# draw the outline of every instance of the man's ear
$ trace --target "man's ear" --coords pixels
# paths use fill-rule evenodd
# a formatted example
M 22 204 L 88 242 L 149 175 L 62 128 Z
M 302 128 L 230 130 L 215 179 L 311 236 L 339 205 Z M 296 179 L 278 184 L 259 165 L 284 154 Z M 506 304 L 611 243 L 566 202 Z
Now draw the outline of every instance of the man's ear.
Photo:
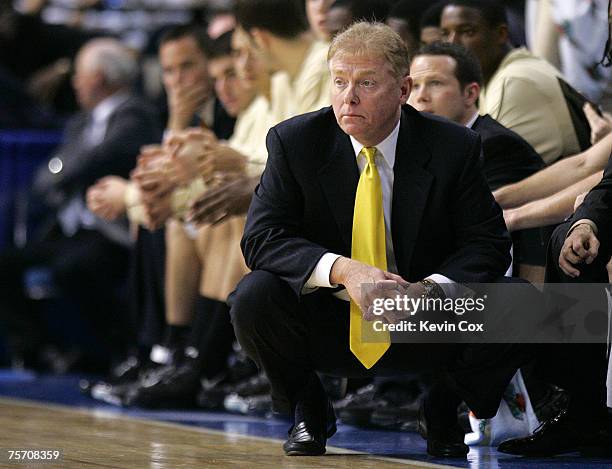
M 407 103 L 409 97 L 412 89 L 412 79 L 410 75 L 406 74 L 401 80 L 401 91 L 402 95 L 401 96 L 402 103 Z
M 476 104 L 478 100 L 480 92 L 480 86 L 477 82 L 472 82 L 465 86 L 463 93 L 465 102 L 467 107 L 471 107 L 471 106 Z
M 104 74 L 100 71 L 96 71 L 95 74 L 95 82 L 98 88 L 106 88 L 110 86 L 108 80 Z

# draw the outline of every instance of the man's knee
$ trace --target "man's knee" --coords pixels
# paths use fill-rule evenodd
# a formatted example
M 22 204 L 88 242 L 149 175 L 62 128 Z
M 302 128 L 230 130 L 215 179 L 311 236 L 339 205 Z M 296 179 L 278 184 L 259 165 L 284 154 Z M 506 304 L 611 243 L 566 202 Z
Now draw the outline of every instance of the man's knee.
M 266 271 L 257 270 L 246 275 L 239 283 L 237 287 L 228 299 L 230 308 L 231 319 L 238 334 L 238 329 L 245 330 L 252 330 L 263 317 L 268 315 L 278 309 L 278 305 L 287 295 L 288 286 L 277 276 Z

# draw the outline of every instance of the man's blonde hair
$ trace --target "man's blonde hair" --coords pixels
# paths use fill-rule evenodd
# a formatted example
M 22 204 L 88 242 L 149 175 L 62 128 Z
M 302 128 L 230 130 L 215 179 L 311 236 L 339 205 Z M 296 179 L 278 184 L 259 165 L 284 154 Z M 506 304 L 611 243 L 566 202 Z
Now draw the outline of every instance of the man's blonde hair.
M 399 80 L 408 74 L 410 65 L 409 51 L 400 36 L 389 27 L 381 23 L 359 22 L 354 24 L 333 39 L 328 52 L 328 64 L 335 56 L 350 55 L 371 55 L 380 56 L 386 60 L 392 68 L 395 76 Z

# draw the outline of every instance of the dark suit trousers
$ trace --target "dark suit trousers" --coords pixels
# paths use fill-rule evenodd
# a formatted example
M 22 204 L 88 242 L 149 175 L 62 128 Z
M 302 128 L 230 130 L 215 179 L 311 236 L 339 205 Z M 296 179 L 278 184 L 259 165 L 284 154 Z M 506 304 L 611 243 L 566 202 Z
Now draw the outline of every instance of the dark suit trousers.
M 113 301 L 117 278 L 125 274 L 126 262 L 126 249 L 109 241 L 98 232 L 89 230 L 79 230 L 73 237 L 67 237 L 58 229 L 53 229 L 44 240 L 29 243 L 22 249 L 8 249 L 0 254 L 0 318 L 4 331 L 8 334 L 9 346 L 13 353 L 26 354 L 33 352 L 41 342 L 47 340 L 44 323 L 38 316 L 35 303 L 28 298 L 24 286 L 24 274 L 28 269 L 36 266 L 50 269 L 55 283 L 61 292 L 76 300 L 93 330 L 99 333 L 101 342 L 115 348 L 122 339 L 108 336 L 109 327 L 120 335 L 124 333 L 124 316 Z
M 347 377 L 396 376 L 409 372 L 433 371 L 444 385 L 465 401 L 480 418 L 495 416 L 503 391 L 516 371 L 528 358 L 528 348 L 512 344 L 479 345 L 455 344 L 393 344 L 377 364 L 367 371 L 349 350 L 349 304 L 332 296 L 328 290 L 321 289 L 297 299 L 287 284 L 276 276 L 265 271 L 255 271 L 244 277 L 229 299 L 232 320 L 237 338 L 245 351 L 267 375 L 272 385 L 272 396 L 277 410 L 291 412 L 304 388 L 312 379 L 315 371 Z
M 554 383 L 567 390 L 571 394 L 570 410 L 575 417 L 591 423 L 605 415 L 606 407 L 606 382 L 607 364 L 605 344 L 571 344 L 567 345 L 546 345 L 536 364 L 536 371 L 546 380 Z M 578 267 L 581 272 L 580 276 L 574 279 L 566 275 L 559 267 L 559 255 L 569 229 L 575 221 L 571 220 L 559 225 L 553 233 L 548 247 L 546 273 L 546 283 L 608 283 L 608 278 L 605 266 L 610 258 L 610 243 L 602 239 L 598 257 L 589 265 L 583 264 Z
M 137 344 L 145 350 L 156 344 L 161 342 L 166 324 L 165 315 L 164 281 L 165 275 L 165 232 L 163 228 L 155 231 L 151 231 L 139 226 L 136 242 L 130 251 L 129 293 L 131 329 L 137 337 L 132 337 L 131 344 Z

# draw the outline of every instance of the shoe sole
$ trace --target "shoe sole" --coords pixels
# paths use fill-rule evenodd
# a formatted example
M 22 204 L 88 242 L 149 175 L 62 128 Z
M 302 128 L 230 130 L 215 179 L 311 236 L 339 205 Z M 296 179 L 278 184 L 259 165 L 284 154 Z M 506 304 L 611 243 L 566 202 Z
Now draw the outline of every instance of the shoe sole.
M 320 456 L 325 454 L 327 449 L 323 449 L 322 451 L 311 452 L 307 452 L 303 450 L 293 450 L 285 451 L 285 455 L 288 456 Z

